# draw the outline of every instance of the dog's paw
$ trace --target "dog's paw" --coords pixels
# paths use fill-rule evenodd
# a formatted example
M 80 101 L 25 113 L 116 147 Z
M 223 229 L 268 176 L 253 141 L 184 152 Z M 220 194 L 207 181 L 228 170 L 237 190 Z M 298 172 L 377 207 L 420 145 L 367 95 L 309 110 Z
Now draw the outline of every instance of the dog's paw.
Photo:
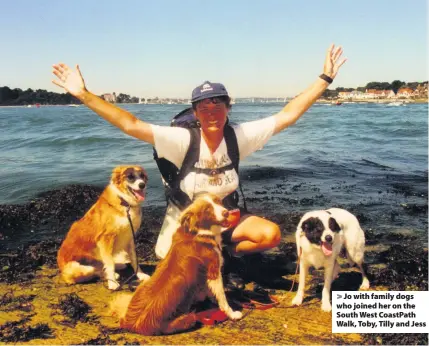
M 321 309 L 325 312 L 330 312 L 332 309 L 330 302 L 322 302 L 322 304 Z
M 239 311 L 231 311 L 228 315 L 228 317 L 232 320 L 238 320 L 242 318 L 243 317 L 241 312 Z
M 120 277 L 120 275 L 119 274 L 115 272 L 114 275 L 114 276 L 117 281 Z
M 360 286 L 359 290 L 368 290 L 370 288 L 370 284 L 368 279 L 365 277 L 362 282 L 361 286 Z
M 141 281 L 145 282 L 146 281 L 150 279 L 150 276 L 149 275 L 142 272 L 138 272 L 137 275 L 138 280 Z
M 303 298 L 304 297 L 298 294 L 293 298 L 292 303 L 292 305 L 298 306 L 302 304 Z
M 115 280 L 108 280 L 108 289 L 111 290 L 115 290 L 119 288 L 120 284 Z

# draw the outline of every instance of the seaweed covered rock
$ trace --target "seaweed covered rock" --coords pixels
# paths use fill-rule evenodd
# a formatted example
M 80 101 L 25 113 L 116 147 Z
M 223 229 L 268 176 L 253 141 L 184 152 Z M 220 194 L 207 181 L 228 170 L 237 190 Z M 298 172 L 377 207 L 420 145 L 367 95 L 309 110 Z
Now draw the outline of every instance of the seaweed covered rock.
M 9 283 L 22 283 L 30 281 L 36 277 L 36 271 L 40 269 L 41 266 L 46 265 L 52 267 L 56 267 L 56 257 L 60 244 L 60 240 L 56 240 L 31 243 L 27 244 L 21 249 L 10 252 L 6 254 L 0 254 L 0 280 Z
M 372 334 L 364 334 L 363 337 L 364 344 L 375 345 L 428 345 L 428 334 L 418 333 L 381 333 L 379 334 L 376 333 Z
M 386 268 L 371 270 L 371 274 L 375 277 L 374 284 L 379 285 L 387 286 L 392 290 L 398 291 L 411 290 L 428 290 L 428 255 L 427 250 L 411 244 L 402 245 L 398 244 L 394 244 L 387 250 L 382 252 L 378 255 L 379 259 L 379 262 L 388 264 Z
M 36 236 L 40 239 L 40 234 L 47 231 L 51 234 L 53 233 L 61 235 L 66 233 L 72 223 L 76 220 L 82 217 L 89 208 L 97 199 L 104 188 L 87 185 L 70 185 L 59 189 L 45 192 L 36 196 L 36 198 L 25 204 L 19 205 L 0 205 L 0 228 L 1 240 L 10 242 L 19 234 L 21 239 L 27 239 Z

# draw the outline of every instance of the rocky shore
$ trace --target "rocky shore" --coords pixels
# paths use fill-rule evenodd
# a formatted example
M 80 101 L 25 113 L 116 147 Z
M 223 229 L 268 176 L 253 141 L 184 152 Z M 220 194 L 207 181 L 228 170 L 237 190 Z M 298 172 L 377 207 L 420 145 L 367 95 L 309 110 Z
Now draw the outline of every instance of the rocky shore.
M 323 272 L 314 270 L 307 284 L 307 295 L 301 308 L 290 306 L 296 285 L 291 292 L 297 260 L 294 236 L 296 226 L 305 209 L 317 209 L 326 203 L 326 197 L 317 192 L 295 201 L 292 196 L 283 196 L 281 203 L 273 196 L 282 184 L 277 184 L 264 193 L 254 190 L 248 200 L 253 212 L 264 216 L 280 225 L 283 238 L 278 248 L 264 254 L 247 256 L 228 265 L 247 281 L 246 290 L 262 287 L 280 300 L 279 306 L 268 310 L 244 310 L 246 316 L 240 322 L 227 321 L 215 326 L 202 326 L 188 332 L 171 336 L 147 337 L 123 331 L 118 328 L 118 320 L 108 314 L 108 301 L 117 294 L 107 290 L 101 281 L 75 286 L 68 286 L 59 279 L 56 263 L 56 252 L 71 223 L 82 216 L 98 197 L 103 188 L 85 185 L 73 185 L 45 193 L 22 205 L 0 205 L 0 342 L 26 344 L 405 344 L 428 344 L 427 334 L 331 334 L 331 314 L 320 312 L 320 300 L 323 283 Z M 402 190 L 404 204 L 393 210 L 373 202 L 334 206 L 345 207 L 356 215 L 366 231 L 367 246 L 366 258 L 372 290 L 428 290 L 427 241 L 405 226 L 427 230 L 427 185 L 417 191 Z M 143 206 L 144 220 L 137 238 L 137 252 L 143 268 L 149 273 L 154 270 L 157 262 L 153 250 L 164 212 L 164 207 Z M 359 287 L 361 278 L 356 268 L 348 268 L 343 261 L 340 276 L 333 284 L 333 290 L 355 290 Z M 379 232 L 375 225 L 380 220 L 394 226 L 395 232 Z M 420 197 L 420 203 L 409 203 L 416 197 Z M 282 204 L 283 210 L 272 206 Z

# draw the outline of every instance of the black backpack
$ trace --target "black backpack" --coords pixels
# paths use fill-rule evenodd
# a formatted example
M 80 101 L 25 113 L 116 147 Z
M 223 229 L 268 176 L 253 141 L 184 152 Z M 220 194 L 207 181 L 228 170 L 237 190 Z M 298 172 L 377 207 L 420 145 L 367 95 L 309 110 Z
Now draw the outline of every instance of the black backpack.
M 224 137 L 226 142 L 228 155 L 232 163 L 226 166 L 215 169 L 207 169 L 195 168 L 195 165 L 199 159 L 201 134 L 200 128 L 200 124 L 195 116 L 192 108 L 187 108 L 175 116 L 172 120 L 170 126 L 177 127 L 182 127 L 188 129 L 190 133 L 190 144 L 182 165 L 179 169 L 171 162 L 164 158 L 159 158 L 155 148 L 153 155 L 163 179 L 165 190 L 165 194 L 167 203 L 170 201 L 182 210 L 188 206 L 191 202 L 189 196 L 180 189 L 180 182 L 189 172 L 194 171 L 208 175 L 215 174 L 234 168 L 238 175 L 239 163 L 239 152 L 237 140 L 235 133 L 228 120 L 224 128 Z M 230 210 L 238 207 L 239 196 L 237 191 L 235 191 L 223 199 L 224 206 Z M 242 189 L 241 183 L 239 180 L 239 186 L 243 199 L 243 208 L 247 211 L 246 203 Z

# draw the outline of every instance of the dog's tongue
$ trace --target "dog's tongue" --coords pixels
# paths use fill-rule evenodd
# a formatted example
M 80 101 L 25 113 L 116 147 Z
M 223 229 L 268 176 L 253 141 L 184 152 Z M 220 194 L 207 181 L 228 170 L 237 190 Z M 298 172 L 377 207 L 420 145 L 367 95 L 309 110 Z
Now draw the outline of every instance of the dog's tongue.
M 142 191 L 138 190 L 134 190 L 134 192 L 139 201 L 144 201 L 145 199 L 145 193 Z
M 322 250 L 325 256 L 330 256 L 332 253 L 332 244 L 327 242 L 322 242 L 322 246 L 321 244 Z

